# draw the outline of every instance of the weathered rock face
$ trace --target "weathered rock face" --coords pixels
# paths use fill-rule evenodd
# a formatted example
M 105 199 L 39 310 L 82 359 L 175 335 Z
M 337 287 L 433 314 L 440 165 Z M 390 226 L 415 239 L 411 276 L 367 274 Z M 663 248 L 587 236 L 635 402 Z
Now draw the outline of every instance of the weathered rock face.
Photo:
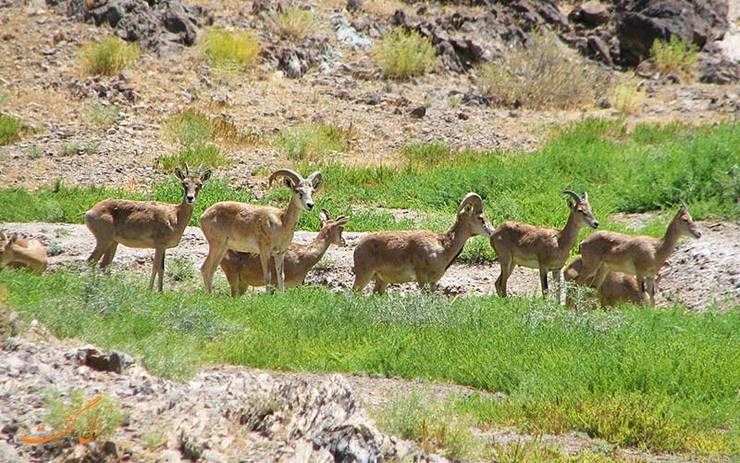
M 108 25 L 114 29 L 117 36 L 129 42 L 137 42 L 144 48 L 164 53 L 174 50 L 179 46 L 189 46 L 195 43 L 198 27 L 212 24 L 212 19 L 204 8 L 197 6 L 187 6 L 175 0 L 47 0 L 47 4 L 53 7 L 58 12 L 76 18 L 81 21 L 92 22 L 99 26 Z
M 346 379 L 339 375 L 318 381 L 278 379 L 266 374 L 255 374 L 236 367 L 214 367 L 202 372 L 184 384 L 151 376 L 124 354 L 103 352 L 91 346 L 70 349 L 53 340 L 32 342 L 17 338 L 9 338 L 0 345 L 0 461 L 7 461 L 161 461 L 248 461 L 315 462 L 448 461 L 440 457 L 425 455 L 415 444 L 388 436 L 380 432 L 359 406 Z M 34 434 L 45 413 L 42 390 L 56 389 L 64 394 L 71 389 L 82 390 L 87 397 L 105 394 L 120 405 L 127 418 L 105 442 L 77 445 L 74 439 L 67 438 L 42 446 L 31 446 L 20 443 L 17 438 Z M 146 440 L 154 435 L 161 441 L 153 450 Z
M 620 46 L 621 60 L 630 65 L 637 65 L 642 60 L 648 57 L 650 48 L 656 39 L 665 40 L 675 36 L 703 47 L 708 43 L 722 37 L 727 30 L 728 0 L 646 0 L 628 1 L 618 6 L 619 16 L 616 29 Z

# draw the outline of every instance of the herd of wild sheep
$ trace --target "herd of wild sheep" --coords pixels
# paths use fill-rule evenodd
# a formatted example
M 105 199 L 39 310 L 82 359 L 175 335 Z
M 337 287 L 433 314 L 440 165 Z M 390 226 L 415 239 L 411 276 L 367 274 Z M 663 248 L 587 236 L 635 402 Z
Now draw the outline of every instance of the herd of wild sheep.
M 416 281 L 421 289 L 432 290 L 472 235 L 488 236 L 501 268 L 495 287 L 499 296 L 507 296 L 507 281 L 516 265 L 539 270 L 542 294 L 546 297 L 549 291 L 548 276 L 550 271 L 557 288 L 557 298 L 561 301 L 563 268 L 582 227 L 597 228 L 599 224 L 591 209 L 587 195 L 564 190 L 570 212 L 565 227 L 561 230 L 508 221 L 494 229 L 484 215 L 481 196 L 470 192 L 460 202 L 454 224 L 445 234 L 422 230 L 368 233 L 354 249 L 354 291 L 362 291 L 372 279 L 375 293 L 383 294 L 389 284 Z M 269 183 L 282 179 L 293 194 L 286 209 L 227 201 L 214 204 L 200 216 L 200 226 L 209 246 L 208 254 L 200 269 L 206 291 L 210 293 L 217 265 L 223 269 L 234 297 L 244 294 L 248 286 L 276 286 L 281 290 L 301 284 L 309 271 L 321 258 L 331 244 L 343 245 L 342 232 L 350 217 L 342 216 L 332 220 L 325 210 L 320 211 L 321 228 L 315 240 L 306 246 L 291 242 L 302 211 L 314 210 L 312 193 L 321 186 L 321 172 L 315 172 L 305 178 L 291 169 L 280 169 L 270 174 Z M 699 238 L 702 234 L 683 204 L 660 239 L 604 231 L 593 233 L 580 244 L 581 254 L 564 270 L 565 280 L 595 289 L 602 306 L 623 302 L 654 304 L 656 274 L 675 248 L 680 237 L 686 235 Z M 87 262 L 105 267 L 112 262 L 119 243 L 132 248 L 153 248 L 155 252 L 148 287 L 152 290 L 156 276 L 159 292 L 163 286 L 165 251 L 177 246 L 191 218 L 197 196 L 212 172 L 199 167 L 193 172 L 187 167 L 174 170 L 183 187 L 183 201 L 177 204 L 110 199 L 99 202 L 83 217 L 97 243 Z M 26 267 L 32 271 L 43 272 L 47 264 L 46 250 L 40 242 L 15 235 L 2 236 L 0 267 Z

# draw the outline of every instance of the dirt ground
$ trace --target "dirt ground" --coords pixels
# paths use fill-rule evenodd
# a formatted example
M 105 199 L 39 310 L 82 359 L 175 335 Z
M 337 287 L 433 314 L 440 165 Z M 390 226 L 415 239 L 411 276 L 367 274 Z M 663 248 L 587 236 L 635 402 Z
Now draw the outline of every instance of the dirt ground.
M 693 310 L 702 310 L 715 306 L 725 308 L 740 305 L 740 224 L 721 222 L 700 222 L 703 237 L 698 240 L 684 239 L 661 271 L 656 299 L 658 306 L 668 306 L 676 303 L 683 304 Z M 32 223 L 7 223 L 0 226 L 10 232 L 19 232 L 38 239 L 60 254 L 49 257 L 51 269 L 84 261 L 94 247 L 92 237 L 84 225 Z M 332 246 L 319 264 L 308 274 L 307 283 L 326 286 L 335 291 L 349 290 L 353 282 L 353 248 L 366 233 L 344 233 L 346 247 Z M 454 263 L 440 281 L 438 291 L 451 296 L 495 294 L 494 283 L 499 274 L 498 263 L 483 264 Z M 167 259 L 186 259 L 197 270 L 207 255 L 207 244 L 199 228 L 189 226 L 183 235 L 180 245 L 168 251 Z M 133 270 L 147 275 L 151 268 L 152 251 L 119 246 L 114 263 L 115 271 Z M 509 281 L 510 292 L 515 296 L 530 296 L 539 294 L 538 272 L 532 269 L 516 268 Z M 306 244 L 316 236 L 315 232 L 297 231 L 294 240 Z M 417 291 L 415 283 L 391 286 L 390 291 Z M 224 278 L 218 285 L 221 291 L 228 291 Z M 167 289 L 171 290 L 173 282 L 168 282 Z M 640 221 L 633 216 L 632 221 Z M 219 269 L 217 275 L 223 275 Z

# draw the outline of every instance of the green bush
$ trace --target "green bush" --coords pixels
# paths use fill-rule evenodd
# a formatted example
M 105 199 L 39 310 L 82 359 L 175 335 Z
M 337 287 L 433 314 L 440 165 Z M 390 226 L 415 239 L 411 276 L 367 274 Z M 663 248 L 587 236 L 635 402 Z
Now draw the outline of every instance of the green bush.
M 532 109 L 575 109 L 591 107 L 596 103 L 598 97 L 606 92 L 609 86 L 608 75 L 594 65 L 589 64 L 579 56 L 560 47 L 556 35 L 545 33 L 533 34 L 527 45 L 518 46 L 505 54 L 502 60 L 484 64 L 479 70 L 477 85 L 484 94 L 498 104 L 515 107 L 520 106 Z
M 176 167 L 183 168 L 187 165 L 194 167 L 202 164 L 207 167 L 216 168 L 228 165 L 233 162 L 230 158 L 222 153 L 218 146 L 210 144 L 196 144 L 198 145 L 188 146 L 182 149 L 173 155 L 165 155 L 158 157 L 155 164 L 156 168 L 168 173 L 172 173 Z
M 651 47 L 650 54 L 655 63 L 657 70 L 662 73 L 674 73 L 687 78 L 693 78 L 696 74 L 698 47 L 692 43 L 686 41 L 675 36 L 671 36 L 668 42 L 663 41 L 656 39 Z
M 72 428 L 71 436 L 78 439 L 85 439 L 105 441 L 120 425 L 124 416 L 118 403 L 106 395 L 86 398 L 82 391 L 74 389 L 67 392 L 69 398 L 66 402 L 59 391 L 55 390 L 50 391 L 45 397 L 45 402 L 48 412 L 44 421 L 57 433 Z M 72 424 L 67 420 L 71 417 L 76 418 Z M 90 408 L 83 412 L 79 412 L 88 406 Z
M 312 32 L 318 26 L 318 21 L 314 12 L 293 6 L 291 6 L 276 15 L 275 20 L 278 27 L 283 34 L 295 39 L 301 39 Z
M 188 109 L 176 114 L 169 119 L 166 124 L 166 129 L 172 138 L 176 141 L 186 146 L 202 144 L 212 140 L 214 133 L 213 127 L 210 120 L 207 115 L 199 111 L 191 109 Z
M 384 36 L 375 47 L 372 53 L 375 60 L 387 77 L 401 79 L 421 75 L 433 69 L 437 63 L 434 47 L 429 39 L 423 37 L 415 31 L 408 32 L 401 29 L 396 30 Z
M 11 115 L 4 115 L 0 114 L 0 146 L 10 144 L 20 140 L 22 129 L 22 124 L 20 119 Z
M 205 35 L 201 43 L 201 49 L 204 56 L 210 66 L 225 71 L 238 71 L 243 70 L 255 62 L 261 51 L 261 48 L 258 37 L 252 33 L 243 31 L 235 32 L 231 32 L 215 28 L 208 31 Z
M 333 125 L 319 124 L 305 124 L 283 129 L 272 138 L 272 144 L 275 149 L 290 159 L 296 160 L 309 159 L 315 160 L 332 151 L 342 151 L 347 148 L 350 135 L 349 131 Z
M 93 42 L 83 46 L 80 52 L 82 62 L 83 70 L 86 74 L 93 75 L 105 75 L 109 76 L 116 75 L 133 64 L 139 56 L 140 51 L 137 45 L 133 44 L 129 44 L 116 37 L 111 36 L 103 39 L 99 42 Z
M 115 105 L 104 105 L 100 103 L 94 103 L 87 107 L 87 115 L 91 123 L 100 128 L 107 128 L 114 124 L 120 114 L 120 108 Z

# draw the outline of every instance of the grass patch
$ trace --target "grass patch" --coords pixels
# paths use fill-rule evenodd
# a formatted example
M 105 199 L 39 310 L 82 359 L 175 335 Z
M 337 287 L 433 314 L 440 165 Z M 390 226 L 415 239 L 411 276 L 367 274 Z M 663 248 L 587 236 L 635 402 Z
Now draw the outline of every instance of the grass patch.
M 668 42 L 655 39 L 650 51 L 650 55 L 655 63 L 657 71 L 664 74 L 673 73 L 685 78 L 691 79 L 696 75 L 697 69 L 697 63 L 698 47 L 692 43 L 686 41 L 675 36 L 671 36 Z
M 555 35 L 544 33 L 537 33 L 532 35 L 527 45 L 518 46 L 506 54 L 501 61 L 486 63 L 480 67 L 477 85 L 484 94 L 498 104 L 513 107 L 523 107 L 531 109 L 576 109 L 594 106 L 599 96 L 604 94 L 609 86 L 608 75 L 595 66 L 588 63 L 579 56 L 561 48 Z
M 167 131 L 172 138 L 183 145 L 188 146 L 205 143 L 212 140 L 214 133 L 213 127 L 210 120 L 207 115 L 199 111 L 191 109 L 187 109 L 170 117 L 165 126 Z
M 137 45 L 127 43 L 117 37 L 111 36 L 102 39 L 101 41 L 89 43 L 81 47 L 80 52 L 80 57 L 82 64 L 83 71 L 89 75 L 102 75 L 111 76 L 116 75 L 133 64 L 139 57 L 140 51 Z
M 76 439 L 99 439 L 103 441 L 112 434 L 120 425 L 124 416 L 120 406 L 117 402 L 106 395 L 102 395 L 94 397 L 86 397 L 82 391 L 73 389 L 64 394 L 57 390 L 48 391 L 44 400 L 48 411 L 44 421 L 54 432 L 60 432 L 72 428 L 70 435 Z M 91 404 L 95 404 L 87 410 L 80 414 L 80 410 Z M 68 417 L 77 417 L 74 423 L 68 423 Z M 63 399 L 65 394 L 69 400 Z
M 362 297 L 303 287 L 272 295 L 257 293 L 234 301 L 224 289 L 209 296 L 200 290 L 154 293 L 145 290 L 146 276 L 109 276 L 72 269 L 55 271 L 42 276 L 6 269 L 0 275 L 9 292 L 7 303 L 26 320 L 38 319 L 60 337 L 77 337 L 108 349 L 120 349 L 135 354 L 150 371 L 172 377 L 187 377 L 199 364 L 228 363 L 274 369 L 359 372 L 452 382 L 508 395 L 504 401 L 474 396 L 455 403 L 454 410 L 472 415 L 478 424 L 511 424 L 540 432 L 581 431 L 614 443 L 662 451 L 729 453 L 739 451 L 736 431 L 737 387 L 740 382 L 740 311 L 688 313 L 680 309 L 625 308 L 621 311 L 576 313 L 535 298 L 472 297 L 452 300 L 436 295 L 417 294 Z M 430 435 L 455 436 L 456 429 L 431 432 Z M 416 418 L 402 425 L 413 432 Z M 464 436 L 443 438 L 464 441 Z
M 0 114 L 0 146 L 10 144 L 20 140 L 22 129 L 22 123 L 20 118 L 10 115 L 4 115 Z
M 318 25 L 318 19 L 313 11 L 299 8 L 294 6 L 290 6 L 283 11 L 275 15 L 275 22 L 282 34 L 296 40 L 300 40 L 314 31 Z
M 302 160 L 306 159 L 317 160 L 330 152 L 347 150 L 348 140 L 351 135 L 349 130 L 332 125 L 320 124 L 305 124 L 283 129 L 273 137 L 272 144 L 275 149 L 288 158 L 294 160 Z
M 399 28 L 387 34 L 381 39 L 372 52 L 373 57 L 382 70 L 385 76 L 396 79 L 404 79 L 424 74 L 434 68 L 438 62 L 432 42 L 415 31 L 408 32 Z
M 211 67 L 224 71 L 241 71 L 253 64 L 261 52 L 261 48 L 258 37 L 254 33 L 242 31 L 231 32 L 216 28 L 207 31 L 200 45 L 203 56 Z
M 642 90 L 640 90 L 635 82 L 625 82 L 615 86 L 612 95 L 612 105 L 617 111 L 623 115 L 638 115 L 641 113 L 646 95 Z
M 112 126 L 118 118 L 120 114 L 120 108 L 115 105 L 104 105 L 100 103 L 94 103 L 87 107 L 86 113 L 89 120 L 92 124 L 100 128 L 106 128 Z
M 202 164 L 207 167 L 216 168 L 229 165 L 233 162 L 230 158 L 222 153 L 218 146 L 211 144 L 199 144 L 197 145 L 189 146 L 182 149 L 173 155 L 165 155 L 158 157 L 155 163 L 155 168 L 168 173 L 172 173 L 176 167 L 183 168 L 187 165 L 194 167 Z

